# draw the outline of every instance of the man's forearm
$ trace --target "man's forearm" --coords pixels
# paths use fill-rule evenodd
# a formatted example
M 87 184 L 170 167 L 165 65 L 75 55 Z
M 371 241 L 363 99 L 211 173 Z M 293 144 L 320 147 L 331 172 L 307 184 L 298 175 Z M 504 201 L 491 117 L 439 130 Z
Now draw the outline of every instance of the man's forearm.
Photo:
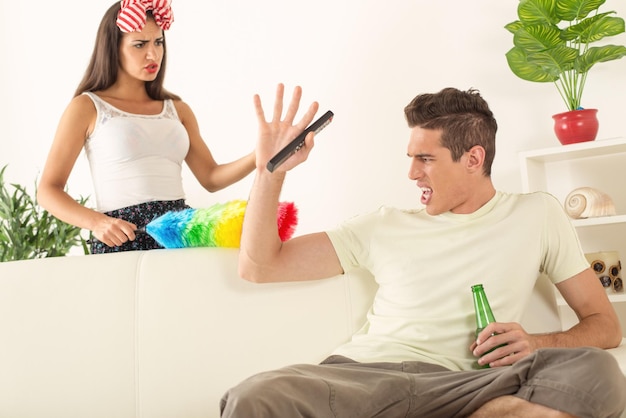
M 285 177 L 285 172 L 268 173 L 267 172 L 257 172 L 247 205 L 242 228 L 239 262 L 239 272 L 241 277 L 253 281 L 262 281 L 267 267 L 272 265 L 275 258 L 278 254 L 282 243 L 279 236 L 276 219 L 280 194 Z
M 548 334 L 536 335 L 535 340 L 538 348 L 545 347 L 569 347 L 592 346 L 606 349 L 618 346 L 622 340 L 622 336 L 620 324 L 611 318 L 601 314 L 594 314 L 583 319 L 577 324 L 568 330 L 561 332 L 557 332 Z

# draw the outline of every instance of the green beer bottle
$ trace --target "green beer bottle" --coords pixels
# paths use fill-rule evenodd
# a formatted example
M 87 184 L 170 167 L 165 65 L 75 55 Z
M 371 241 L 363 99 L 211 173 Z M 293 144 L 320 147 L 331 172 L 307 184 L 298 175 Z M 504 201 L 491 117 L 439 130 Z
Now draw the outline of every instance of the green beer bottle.
M 479 334 L 488 324 L 496 321 L 487 298 L 482 284 L 476 284 L 471 287 L 472 290 L 474 306 L 475 310 L 476 326 L 475 336 L 477 337 Z M 478 368 L 487 368 L 491 367 L 487 364 L 482 366 L 479 365 Z M 484 354 L 486 354 L 494 350 L 499 347 L 495 347 Z

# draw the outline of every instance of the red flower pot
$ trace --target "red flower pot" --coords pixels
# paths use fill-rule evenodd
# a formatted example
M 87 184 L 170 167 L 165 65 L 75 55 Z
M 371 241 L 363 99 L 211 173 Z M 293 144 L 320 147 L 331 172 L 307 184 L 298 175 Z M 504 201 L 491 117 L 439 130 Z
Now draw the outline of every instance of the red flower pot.
M 552 116 L 555 122 L 554 129 L 555 133 L 561 144 L 565 145 L 574 143 L 591 141 L 595 140 L 598 131 L 599 125 L 597 117 L 597 109 L 581 109 L 557 114 Z

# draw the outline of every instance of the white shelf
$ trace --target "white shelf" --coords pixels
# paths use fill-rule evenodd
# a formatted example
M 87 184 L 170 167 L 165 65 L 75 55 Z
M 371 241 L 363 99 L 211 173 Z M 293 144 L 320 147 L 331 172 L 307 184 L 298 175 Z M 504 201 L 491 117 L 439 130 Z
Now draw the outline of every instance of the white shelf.
M 592 187 L 607 194 L 613 199 L 618 215 L 580 219 L 572 219 L 572 224 L 577 230 L 583 249 L 587 252 L 594 252 L 602 250 L 617 250 L 623 265 L 626 259 L 626 138 L 620 137 L 522 152 L 519 154 L 523 192 L 545 191 L 553 195 L 564 205 L 569 193 L 578 187 Z M 565 330 L 577 322 L 576 316 L 559 293 L 555 291 L 557 305 L 560 309 L 562 324 Z M 606 293 L 609 299 L 614 305 L 622 323 L 623 332 L 626 333 L 626 293 Z M 621 277 L 626 279 L 626 270 L 622 270 Z
M 523 160 L 528 159 L 543 163 L 563 161 L 570 161 L 574 159 L 592 157 L 618 153 L 626 153 L 626 138 L 622 137 L 614 138 L 567 145 L 523 152 L 520 155 Z
M 592 220 L 588 219 L 579 221 L 581 226 L 596 225 L 602 225 L 625 222 L 621 216 L 626 215 L 626 189 L 624 185 L 626 178 L 626 138 L 622 137 L 528 151 L 520 153 L 520 167 L 522 178 L 522 188 L 524 192 L 543 191 L 549 192 L 559 199 L 563 205 L 568 193 L 579 187 L 589 187 L 594 188 L 612 197 L 617 210 L 618 217 Z
M 594 226 L 601 225 L 608 225 L 613 224 L 626 223 L 626 215 L 616 215 L 614 216 L 610 216 L 590 218 L 580 219 L 573 219 L 572 224 L 576 227 Z

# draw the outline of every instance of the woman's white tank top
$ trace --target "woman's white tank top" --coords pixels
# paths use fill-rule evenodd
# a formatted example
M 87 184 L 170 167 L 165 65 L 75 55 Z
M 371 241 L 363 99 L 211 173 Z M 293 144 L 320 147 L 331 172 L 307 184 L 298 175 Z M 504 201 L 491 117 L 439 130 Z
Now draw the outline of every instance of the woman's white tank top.
M 189 148 L 189 137 L 178 116 L 172 100 L 164 100 L 162 113 L 154 115 L 142 115 L 125 112 L 111 105 L 93 93 L 85 92 L 94 103 L 97 111 L 97 119 L 93 132 L 85 142 L 85 151 L 90 167 L 98 211 L 105 212 L 150 201 L 185 199 L 181 172 L 183 163 Z

